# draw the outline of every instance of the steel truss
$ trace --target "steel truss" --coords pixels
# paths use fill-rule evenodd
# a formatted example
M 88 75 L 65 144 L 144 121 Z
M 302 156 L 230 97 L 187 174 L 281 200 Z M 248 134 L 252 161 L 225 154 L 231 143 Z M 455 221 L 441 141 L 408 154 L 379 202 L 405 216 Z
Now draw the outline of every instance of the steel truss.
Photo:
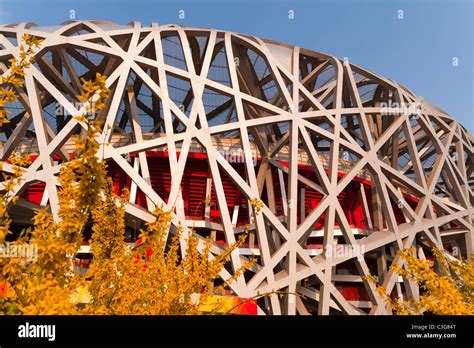
M 290 295 L 266 297 L 258 303 L 260 314 L 390 314 L 374 286 L 362 277 L 374 273 L 388 292 L 417 299 L 420 290 L 412 282 L 401 278 L 388 266 L 403 263 L 396 251 L 414 246 L 417 257 L 424 258 L 432 246 L 442 249 L 448 243 L 454 256 L 471 255 L 473 248 L 473 136 L 452 117 L 395 82 L 330 55 L 232 32 L 166 25 L 143 26 L 136 21 L 124 27 L 110 22 L 74 21 L 55 27 L 42 28 L 30 23 L 0 26 L 0 67 L 5 74 L 10 56 L 17 55 L 21 35 L 28 33 L 44 39 L 35 64 L 28 69 L 24 88 L 19 90 L 19 101 L 12 106 L 1 155 L 4 162 L 15 150 L 38 156 L 23 174 L 23 183 L 14 189 L 20 195 L 39 182 L 45 186 L 39 205 L 49 204 L 53 213 L 57 213 L 57 173 L 70 158 L 74 140 L 84 135 L 84 124 L 73 118 L 83 112 L 78 100 L 82 78 L 92 79 L 97 71 L 106 75 L 111 94 L 106 108 L 98 116 L 105 124 L 97 140 L 102 146 L 97 155 L 118 167 L 131 181 L 131 199 L 126 208 L 128 224 L 151 220 L 154 207 L 160 204 L 173 210 L 173 225 L 181 224 L 189 234 L 192 225 L 201 236 L 206 231 L 222 233 L 227 244 L 233 243 L 244 228 L 236 223 L 235 209 L 249 210 L 251 198 L 259 198 L 266 204 L 252 223 L 248 253 L 234 251 L 229 265 L 220 275 L 225 279 L 253 253 L 258 256 L 258 263 L 231 285 L 232 291 L 240 297 L 251 297 L 259 293 L 281 290 Z M 203 219 L 189 219 L 182 184 L 188 159 L 193 153 L 203 153 L 209 170 L 205 196 L 213 194 L 218 212 L 218 222 L 210 220 L 210 207 L 206 206 Z M 152 184 L 149 154 L 154 151 L 167 153 L 171 178 L 164 197 Z M 353 229 L 340 199 L 342 191 L 355 182 L 366 228 Z M 230 211 L 223 182 L 229 178 L 247 203 Z M 12 210 L 19 220 L 38 205 L 22 198 Z M 230 148 L 238 150 L 243 170 L 239 172 L 222 151 Z M 315 237 L 321 251 L 336 246 L 345 253 L 320 252 L 310 253 L 308 246 Z M 350 299 L 343 290 L 352 285 L 367 298 Z M 310 191 L 320 196 L 314 207 L 307 208 L 305 197 Z M 146 198 L 144 203 L 136 204 L 140 192 Z M 309 166 L 313 174 L 301 171 L 302 165 Z M 320 233 L 314 229 L 318 222 L 323 221 Z M 220 253 L 221 247 L 216 243 L 213 253 Z M 12 171 L 11 164 L 2 169 Z M 294 296 L 295 291 L 306 297 Z

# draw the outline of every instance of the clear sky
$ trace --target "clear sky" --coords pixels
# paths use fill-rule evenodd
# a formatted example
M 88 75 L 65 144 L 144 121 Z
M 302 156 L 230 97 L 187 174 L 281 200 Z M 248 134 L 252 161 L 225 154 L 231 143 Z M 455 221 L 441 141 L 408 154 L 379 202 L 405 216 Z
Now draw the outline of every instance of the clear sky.
M 156 0 L 37 0 L 0 0 L 0 23 L 34 22 L 39 25 L 54 25 L 70 19 L 71 10 L 75 10 L 75 19 L 91 19 L 110 20 L 124 25 L 135 19 L 147 25 L 154 21 L 160 24 L 172 23 L 234 31 L 292 44 L 342 57 L 348 57 L 351 62 L 404 84 L 415 93 L 434 103 L 457 119 L 474 134 L 474 64 L 473 60 L 474 6 L 472 0 L 255 0 L 190 0 L 186 1 Z M 184 19 L 179 18 L 179 10 L 184 10 Z M 294 11 L 294 19 L 289 18 L 289 10 Z M 398 19 L 402 10 L 404 19 Z M 457 66 L 452 65 L 457 58 Z

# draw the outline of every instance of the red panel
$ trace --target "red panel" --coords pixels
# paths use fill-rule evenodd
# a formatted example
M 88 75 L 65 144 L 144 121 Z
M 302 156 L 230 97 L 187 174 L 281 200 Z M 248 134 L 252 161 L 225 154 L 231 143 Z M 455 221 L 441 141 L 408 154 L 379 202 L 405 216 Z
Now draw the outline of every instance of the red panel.
M 185 212 L 188 219 L 204 220 L 206 183 L 209 173 L 208 164 L 205 153 L 189 153 L 181 185 L 185 206 Z M 363 183 L 369 207 L 370 214 L 373 215 L 370 181 L 355 179 L 337 196 L 340 202 L 350 225 L 354 227 L 364 229 L 368 228 L 367 221 L 359 193 L 361 183 Z M 171 186 L 171 176 L 167 152 L 149 151 L 147 155 L 152 187 L 155 192 L 167 202 Z M 246 198 L 237 188 L 231 179 L 221 170 L 222 183 L 227 203 L 227 207 L 232 217 L 234 206 L 239 205 L 238 225 L 246 223 L 249 219 Z M 115 162 L 109 162 L 107 171 L 114 181 L 114 192 L 119 195 L 125 187 L 130 188 L 131 180 Z M 322 198 L 320 193 L 305 185 L 305 217 L 318 206 Z M 38 205 L 41 201 L 44 191 L 45 183 L 38 183 L 28 187 L 21 197 Z M 283 208 L 277 168 L 272 167 L 272 177 L 275 183 L 274 188 L 276 211 L 277 215 L 283 215 Z M 210 218 L 212 222 L 221 222 L 214 187 L 211 192 L 211 201 Z M 299 165 L 300 174 L 317 183 L 318 181 L 312 167 L 305 165 Z M 403 213 L 393 201 L 392 205 L 398 224 L 405 222 Z M 136 204 L 146 208 L 146 197 L 142 191 L 137 190 Z M 245 169 L 242 163 L 231 164 L 241 176 L 245 179 Z M 324 228 L 325 217 L 323 213 L 321 217 L 314 226 L 315 230 Z M 415 208 L 417 203 L 416 198 L 404 195 L 410 207 Z M 262 196 L 263 202 L 269 203 L 265 190 Z M 284 181 L 287 188 L 287 177 L 284 173 Z M 131 154 L 132 159 L 138 155 Z M 37 156 L 31 156 L 32 161 Z M 450 223 L 455 227 L 457 223 Z M 280 163 L 287 165 L 284 161 Z
M 41 182 L 36 183 L 36 184 L 29 186 L 21 196 L 21 198 L 33 203 L 40 205 L 43 195 L 45 187 L 45 183 Z

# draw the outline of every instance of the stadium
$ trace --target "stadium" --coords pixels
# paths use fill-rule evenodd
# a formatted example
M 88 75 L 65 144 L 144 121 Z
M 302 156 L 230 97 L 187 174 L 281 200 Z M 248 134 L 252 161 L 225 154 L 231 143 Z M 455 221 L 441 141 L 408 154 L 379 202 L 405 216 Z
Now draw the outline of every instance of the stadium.
M 85 135 L 84 126 L 74 117 L 83 114 L 79 100 L 82 79 L 93 79 L 97 72 L 106 75 L 111 94 L 106 108 L 97 116 L 103 123 L 103 131 L 96 140 L 102 145 L 97 155 L 106 162 L 117 194 L 129 187 L 131 197 L 127 205 L 127 242 L 134 244 L 144 223 L 153 220 L 152 210 L 161 205 L 173 211 L 173 228 L 184 225 L 189 233 L 214 239 L 213 253 L 219 253 L 248 229 L 247 243 L 233 253 L 221 276 L 226 279 L 253 255 L 258 262 L 232 285 L 228 295 L 249 299 L 261 293 L 284 292 L 287 296 L 265 296 L 257 301 L 256 314 L 378 315 L 392 313 L 366 276 L 374 275 L 393 298 L 417 298 L 421 290 L 411 281 L 397 275 L 389 266 L 403 263 L 396 251 L 410 247 L 418 258 L 433 260 L 432 248 L 444 249 L 455 259 L 473 255 L 474 181 L 474 136 L 448 114 L 396 82 L 331 55 L 247 35 L 219 30 L 132 22 L 127 26 L 103 21 L 68 21 L 59 26 L 41 27 L 27 23 L 0 26 L 0 60 L 2 73 L 6 72 L 9 58 L 18 54 L 20 39 L 25 32 L 44 39 L 34 64 L 28 70 L 18 101 L 8 107 L 10 123 L 6 124 L 0 160 L 6 161 L 12 153 L 28 154 L 32 160 L 14 191 L 21 197 L 10 209 L 16 231 L 30 225 L 35 210 L 48 205 L 57 214 L 58 170 L 74 156 L 75 141 Z M 86 267 L 91 258 L 86 242 L 79 255 L 81 267 Z M 263 207 L 256 214 L 251 199 L 263 201 Z M 2 170 L 13 172 L 13 166 L 5 164 Z M 85 242 L 90 237 L 91 229 L 85 229 Z

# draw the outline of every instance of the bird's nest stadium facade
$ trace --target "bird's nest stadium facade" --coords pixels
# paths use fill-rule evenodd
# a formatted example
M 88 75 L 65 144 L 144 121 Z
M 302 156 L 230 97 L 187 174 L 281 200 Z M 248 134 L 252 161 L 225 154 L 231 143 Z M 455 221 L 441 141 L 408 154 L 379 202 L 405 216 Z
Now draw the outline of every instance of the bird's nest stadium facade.
M 39 27 L 31 23 L 0 25 L 0 67 L 5 74 L 9 59 L 18 53 L 18 43 L 25 32 L 44 39 L 34 65 L 27 72 L 24 88 L 19 91 L 19 101 L 9 107 L 11 122 L 5 125 L 1 155 L 4 162 L 13 152 L 28 153 L 33 160 L 15 190 L 21 198 L 10 210 L 16 227 L 29 225 L 35 208 L 48 205 L 57 212 L 57 177 L 60 167 L 71 158 L 75 140 L 84 135 L 83 125 L 73 117 L 82 114 L 78 99 L 81 78 L 92 79 L 98 71 L 106 76 L 111 93 L 106 108 L 97 116 L 105 124 L 98 140 L 101 145 L 99 155 L 106 161 L 117 192 L 127 185 L 131 192 L 127 210 L 128 238 L 132 243 L 140 226 L 153 218 L 150 212 L 160 203 L 173 211 L 173 225 L 181 224 L 203 237 L 210 236 L 215 240 L 214 254 L 235 240 L 251 220 L 247 243 L 231 255 L 230 266 L 221 272 L 224 279 L 254 254 L 258 263 L 230 286 L 234 294 L 245 298 L 272 291 L 282 291 L 291 295 L 266 297 L 258 301 L 260 314 L 389 314 L 385 304 L 365 276 L 373 273 L 392 296 L 418 297 L 418 287 L 390 270 L 390 265 L 403 263 L 396 251 L 413 247 L 417 257 L 430 259 L 432 246 L 446 250 L 456 258 L 473 254 L 473 155 L 474 137 L 452 117 L 394 81 L 330 55 L 246 35 L 208 29 L 153 24 L 147 27 L 135 21 L 125 26 L 99 21 L 78 21 L 51 27 Z M 253 197 L 265 204 L 251 222 Z M 3 171 L 13 170 L 5 163 Z

